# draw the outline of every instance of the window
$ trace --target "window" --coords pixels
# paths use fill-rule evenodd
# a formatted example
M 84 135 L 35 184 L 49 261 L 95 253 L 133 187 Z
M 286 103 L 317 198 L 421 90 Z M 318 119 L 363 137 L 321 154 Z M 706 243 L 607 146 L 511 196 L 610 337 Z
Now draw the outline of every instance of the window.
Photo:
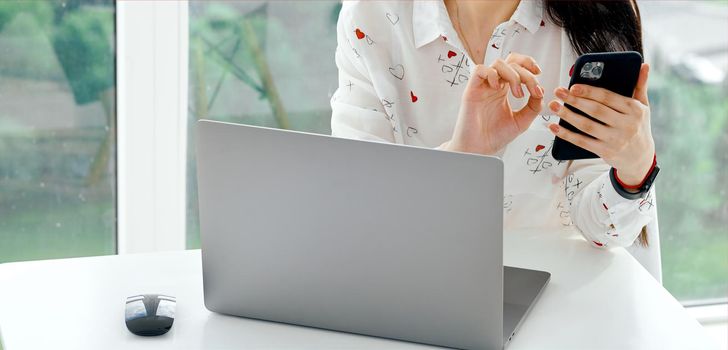
M 336 45 L 336 23 L 341 3 L 334 1 L 210 1 L 194 0 L 190 2 L 189 40 L 189 134 L 194 135 L 197 119 L 210 119 L 328 134 L 330 130 L 330 97 L 337 87 L 337 71 L 333 58 Z M 188 148 L 187 247 L 193 248 L 199 247 L 199 225 L 197 219 L 197 192 L 194 137 L 188 137 Z
M 728 42 L 723 33 L 728 33 L 728 7 L 726 3 L 702 2 L 645 2 L 641 4 L 647 54 L 653 63 L 650 85 L 653 136 L 656 141 L 658 157 L 663 170 L 657 180 L 659 220 L 660 227 L 664 286 L 677 298 L 685 303 L 725 302 L 728 297 L 728 258 L 728 158 L 725 151 L 728 147 L 728 102 L 727 98 Z M 700 30 L 685 30 L 689 28 L 700 28 Z
M 46 1 L 4 1 L 0 2 L 0 117 L 0 254 L 0 263 L 10 261 L 109 254 L 116 253 L 116 236 L 115 47 L 115 4 L 112 0 Z
M 728 33 L 728 7 L 726 3 L 665 1 L 661 2 L 641 2 L 647 58 L 653 65 L 650 87 L 653 131 L 663 172 L 657 182 L 665 288 L 685 303 L 725 302 L 728 289 L 728 271 L 726 226 L 728 222 L 728 159 L 725 151 L 728 147 L 728 102 L 726 98 L 728 59 L 728 43 L 722 33 Z M 337 1 L 299 2 L 292 1 L 190 1 L 190 50 L 189 129 L 193 132 L 196 119 L 204 118 L 325 133 L 329 132 L 330 111 L 328 99 L 336 87 L 336 68 L 332 57 L 336 43 L 335 24 L 340 6 Z M 198 247 L 199 228 L 197 218 L 194 144 L 188 144 L 188 247 Z M 700 33 L 686 29 L 700 26 Z

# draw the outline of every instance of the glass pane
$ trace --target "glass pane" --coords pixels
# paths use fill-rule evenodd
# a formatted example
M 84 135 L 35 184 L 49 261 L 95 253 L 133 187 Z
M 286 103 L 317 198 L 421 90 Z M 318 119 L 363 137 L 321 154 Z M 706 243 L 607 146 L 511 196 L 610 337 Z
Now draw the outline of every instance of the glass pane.
M 115 4 L 112 0 L 37 1 L 15 1 L 1 0 L 0 5 L 0 119 L 0 262 L 65 257 L 112 254 L 116 252 L 115 177 L 115 56 L 114 41 Z
M 685 302 L 700 300 L 728 298 L 728 189 L 728 100 L 726 94 L 728 83 L 725 77 L 728 66 L 728 3 L 684 1 L 642 1 L 641 5 L 647 54 L 654 61 L 650 78 L 650 92 L 653 134 L 657 144 L 658 159 L 663 170 L 657 182 L 664 285 L 674 296 Z M 684 28 L 701 28 L 694 32 Z
M 336 46 L 336 23 L 341 3 L 334 1 L 220 1 L 190 0 L 190 46 L 189 133 L 194 136 L 197 119 L 209 119 L 330 134 L 330 109 L 329 100 L 337 86 L 337 71 L 333 56 Z M 189 137 L 188 176 L 188 203 L 187 246 L 191 248 L 199 247 L 199 226 L 197 216 L 197 197 L 194 137 Z

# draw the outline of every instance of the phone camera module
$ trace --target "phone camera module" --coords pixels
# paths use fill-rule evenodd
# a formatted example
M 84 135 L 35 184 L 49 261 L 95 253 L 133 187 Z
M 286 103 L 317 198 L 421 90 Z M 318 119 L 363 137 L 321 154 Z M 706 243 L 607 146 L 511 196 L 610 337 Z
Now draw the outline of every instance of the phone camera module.
M 603 72 L 604 62 L 586 62 L 582 67 L 580 73 L 580 77 L 591 80 L 598 80 L 601 76 Z

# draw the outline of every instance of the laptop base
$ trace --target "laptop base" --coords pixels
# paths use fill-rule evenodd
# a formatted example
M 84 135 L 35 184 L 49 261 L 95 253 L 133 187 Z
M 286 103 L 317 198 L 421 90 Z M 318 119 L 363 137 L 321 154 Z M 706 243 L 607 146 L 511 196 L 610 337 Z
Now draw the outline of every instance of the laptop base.
M 503 332 L 503 343 L 505 347 L 514 335 L 539 296 L 550 279 L 550 273 L 542 271 L 526 269 L 508 266 L 504 266 L 504 287 Z

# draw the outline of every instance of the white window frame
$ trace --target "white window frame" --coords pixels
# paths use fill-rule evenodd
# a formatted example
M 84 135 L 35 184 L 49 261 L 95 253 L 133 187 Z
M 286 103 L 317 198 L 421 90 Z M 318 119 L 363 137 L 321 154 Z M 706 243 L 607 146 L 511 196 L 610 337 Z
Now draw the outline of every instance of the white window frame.
M 709 304 L 705 304 L 701 303 L 693 305 L 685 305 L 688 313 L 700 323 L 704 325 L 713 324 L 724 324 L 728 323 L 728 304 L 723 299 Z M 710 302 L 708 299 L 706 302 Z
M 119 254 L 186 249 L 186 172 L 187 150 L 188 28 L 188 2 L 179 0 L 146 0 L 142 1 L 117 1 L 116 31 L 117 37 L 117 192 L 117 241 Z

